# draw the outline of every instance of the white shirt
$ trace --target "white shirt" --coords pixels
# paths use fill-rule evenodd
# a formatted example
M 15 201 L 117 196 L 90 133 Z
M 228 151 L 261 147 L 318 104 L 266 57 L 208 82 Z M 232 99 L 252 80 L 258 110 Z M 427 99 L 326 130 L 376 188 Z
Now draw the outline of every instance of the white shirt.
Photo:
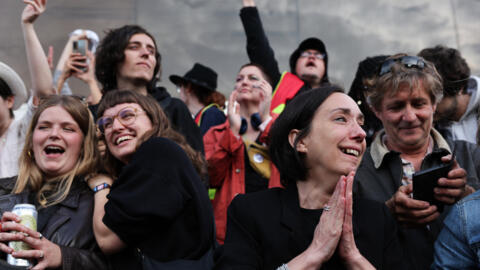
M 0 178 L 10 177 L 18 175 L 19 154 L 22 152 L 25 141 L 26 133 L 34 112 L 33 100 L 31 97 L 28 102 L 21 105 L 18 109 L 14 111 L 14 117 L 7 130 L 0 139 Z

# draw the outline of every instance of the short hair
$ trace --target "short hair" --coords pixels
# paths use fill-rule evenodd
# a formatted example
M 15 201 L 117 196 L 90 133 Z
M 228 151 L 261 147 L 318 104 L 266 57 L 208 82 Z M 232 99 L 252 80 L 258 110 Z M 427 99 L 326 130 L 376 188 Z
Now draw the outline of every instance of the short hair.
M 426 48 L 420 51 L 418 55 L 433 63 L 438 72 L 441 76 L 443 80 L 444 96 L 453 96 L 457 94 L 462 90 L 466 93 L 468 82 L 470 75 L 470 69 L 466 61 L 458 50 L 453 48 L 449 48 L 441 45 L 430 48 Z
M 100 43 L 97 49 L 95 63 L 95 74 L 97 79 L 102 85 L 102 92 L 105 93 L 109 91 L 117 89 L 117 76 L 118 66 L 125 60 L 125 54 L 124 52 L 132 36 L 136 34 L 145 34 L 151 38 L 155 46 L 155 53 L 156 63 L 153 75 L 147 86 L 148 91 L 150 91 L 154 88 L 156 79 L 155 78 L 157 73 L 161 72 L 161 57 L 154 37 L 142 27 L 137 25 L 126 25 L 119 28 L 110 30 Z
M 142 138 L 140 138 L 137 147 L 142 143 L 152 137 L 162 137 L 167 138 L 175 142 L 184 150 L 199 174 L 204 179 L 206 179 L 207 170 L 206 163 L 201 153 L 197 152 L 191 148 L 182 135 L 171 128 L 169 120 L 156 100 L 149 96 L 145 96 L 130 90 L 119 90 L 108 92 L 104 95 L 98 109 L 97 116 L 101 118 L 106 110 L 119 104 L 128 103 L 136 103 L 145 111 L 152 124 L 152 129 L 144 134 Z M 108 151 L 106 151 L 104 162 L 105 168 L 113 177 L 118 177 L 123 164 Z
M 284 110 L 275 121 L 269 133 L 270 142 L 269 147 L 270 158 L 279 171 L 282 185 L 286 186 L 297 181 L 302 181 L 306 180 L 309 169 L 305 163 L 305 154 L 299 153 L 296 149 L 297 142 L 301 139 L 310 134 L 312 121 L 316 112 L 323 102 L 333 93 L 344 93 L 343 89 L 337 86 L 323 86 L 323 87 L 312 89 L 298 95 L 288 103 Z M 298 129 L 300 131 L 292 147 L 289 141 L 288 136 L 292 129 Z
M 259 69 L 262 75 L 267 82 L 273 87 L 275 87 L 272 80 L 268 75 L 264 68 L 260 65 L 255 63 L 250 62 L 252 63 L 248 63 L 241 66 L 238 72 L 239 72 L 244 68 L 250 66 L 257 67 L 255 68 Z
M 184 81 L 183 80 L 182 85 L 186 86 L 190 86 L 192 93 L 196 96 L 200 103 L 206 106 L 213 103 L 218 105 L 221 107 L 225 107 L 225 103 L 226 99 L 225 96 L 221 93 L 217 91 L 211 90 L 193 83 L 188 81 Z
M 96 129 L 93 118 L 87 106 L 74 96 L 52 95 L 41 100 L 39 105 L 34 114 L 26 135 L 25 144 L 19 159 L 19 174 L 14 188 L 12 192 L 16 194 L 20 193 L 27 189 L 37 193 L 36 197 L 39 203 L 45 207 L 59 203 L 65 199 L 70 191 L 73 181 L 81 181 L 78 177 L 87 177 L 97 173 L 99 162 L 99 152 L 97 148 Z M 84 138 L 80 154 L 74 168 L 70 171 L 46 182 L 45 176 L 38 166 L 33 156 L 33 136 L 35 128 L 42 113 L 47 109 L 55 106 L 59 106 L 66 110 L 78 125 L 84 136 Z
M 407 86 L 412 90 L 416 88 L 421 82 L 424 88 L 427 92 L 431 100 L 432 104 L 436 104 L 441 100 L 443 96 L 442 79 L 431 62 L 425 60 L 420 57 L 419 59 L 424 62 L 424 68 L 411 67 L 407 67 L 399 61 L 394 61 L 389 72 L 382 75 L 377 75 L 371 79 L 366 79 L 364 82 L 367 87 L 366 93 L 367 103 L 376 110 L 380 110 L 383 99 L 387 94 L 391 96 L 395 95 L 401 88 Z M 400 59 L 405 56 L 409 55 L 402 53 L 387 58 L 385 62 L 387 61 Z

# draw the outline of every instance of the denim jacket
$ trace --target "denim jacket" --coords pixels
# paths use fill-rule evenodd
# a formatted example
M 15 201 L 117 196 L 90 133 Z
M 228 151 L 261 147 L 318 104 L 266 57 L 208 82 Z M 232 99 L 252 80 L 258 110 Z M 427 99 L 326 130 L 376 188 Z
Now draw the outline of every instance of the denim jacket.
M 460 201 L 452 207 L 450 213 L 444 221 L 444 227 L 436 241 L 434 247 L 434 261 L 430 269 L 480 269 L 480 191 L 478 191 Z

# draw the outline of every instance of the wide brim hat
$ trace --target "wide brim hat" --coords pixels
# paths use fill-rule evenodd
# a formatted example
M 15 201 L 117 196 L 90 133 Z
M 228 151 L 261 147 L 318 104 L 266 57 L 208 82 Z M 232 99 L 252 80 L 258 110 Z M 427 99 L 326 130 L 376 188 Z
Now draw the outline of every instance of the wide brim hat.
M 20 77 L 14 70 L 4 63 L 0 61 L 0 77 L 8 86 L 13 94 L 15 98 L 13 108 L 14 110 L 20 107 L 24 103 L 26 102 L 28 96 L 27 91 L 25 85 L 23 81 Z
M 291 73 L 296 74 L 295 69 L 296 71 L 296 63 L 302 52 L 306 51 L 304 50 L 312 49 L 324 54 L 324 58 L 323 60 L 325 64 L 325 73 L 322 81 L 324 81 L 328 82 L 328 53 L 327 53 L 325 44 L 320 39 L 313 37 L 311 37 L 304 40 L 300 43 L 298 47 L 291 55 L 289 61 Z
M 214 70 L 199 63 L 195 63 L 191 70 L 188 71 L 183 77 L 178 75 L 172 75 L 169 77 L 170 81 L 176 85 L 183 84 L 186 82 L 189 82 L 202 88 L 211 91 L 216 91 L 217 85 L 217 74 Z

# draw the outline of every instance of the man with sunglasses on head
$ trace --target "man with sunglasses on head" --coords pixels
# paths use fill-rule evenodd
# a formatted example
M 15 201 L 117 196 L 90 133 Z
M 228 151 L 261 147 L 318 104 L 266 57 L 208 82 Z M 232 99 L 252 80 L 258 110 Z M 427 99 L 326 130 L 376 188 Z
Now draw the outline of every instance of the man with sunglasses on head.
M 368 81 L 367 101 L 375 114 L 383 124 L 384 129 L 380 131 L 366 152 L 356 174 L 354 185 L 354 194 L 359 197 L 384 202 L 400 225 L 399 234 L 411 269 L 428 269 L 433 260 L 433 244 L 441 228 L 443 218 L 450 208 L 449 206 L 474 191 L 479 185 L 477 170 L 480 165 L 480 153 L 475 145 L 464 141 L 447 141 L 432 127 L 434 112 L 442 97 L 442 88 L 441 79 L 433 64 L 420 57 L 398 54 L 387 58 L 380 67 L 377 76 Z M 439 178 L 433 191 L 434 200 L 430 202 L 413 199 L 413 173 L 450 163 L 452 148 L 456 148 L 456 156 L 445 176 Z
M 478 143 L 477 138 L 480 103 L 480 93 L 477 92 L 480 85 L 480 78 L 475 76 L 470 76 L 470 69 L 467 63 L 458 50 L 439 45 L 437 46 L 423 49 L 418 55 L 433 63 L 443 80 L 443 90 L 444 96 L 438 105 L 435 114 L 434 120 L 438 129 L 444 136 L 451 137 L 455 140 L 465 140 L 474 143 Z
M 329 84 L 328 73 L 328 56 L 325 45 L 320 39 L 313 37 L 308 38 L 302 41 L 298 47 L 291 55 L 289 60 L 290 72 L 281 73 L 274 55 L 274 52 L 270 45 L 266 35 L 254 0 L 242 0 L 243 5 L 240 14 L 247 40 L 247 53 L 251 62 L 262 66 L 265 71 L 271 80 L 274 91 L 270 108 L 273 114 L 280 114 L 286 103 L 301 91 L 317 88 L 325 84 Z

